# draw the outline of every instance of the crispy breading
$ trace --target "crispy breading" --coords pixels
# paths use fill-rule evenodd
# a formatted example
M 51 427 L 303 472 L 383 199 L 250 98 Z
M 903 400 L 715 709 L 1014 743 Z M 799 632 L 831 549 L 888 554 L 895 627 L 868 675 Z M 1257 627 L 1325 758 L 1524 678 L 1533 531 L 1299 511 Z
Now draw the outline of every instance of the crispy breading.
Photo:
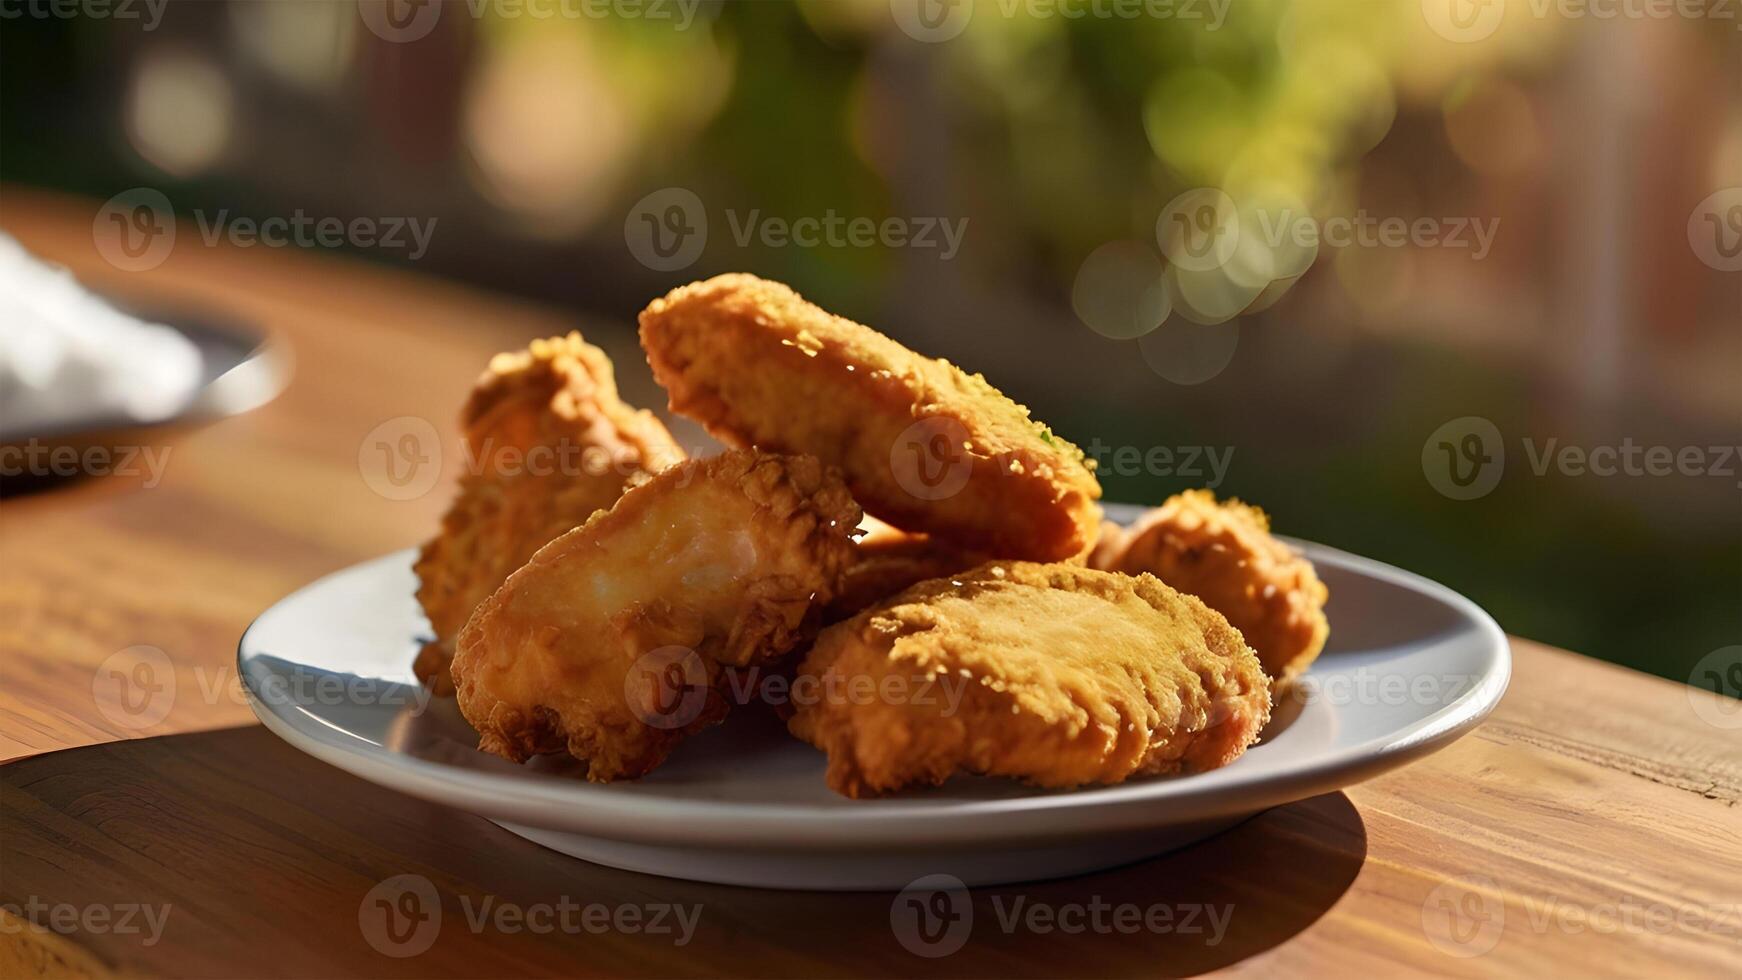
M 1253 743 L 1269 717 L 1269 687 L 1255 655 L 1218 613 L 1148 576 L 1132 577 L 1070 565 L 997 561 L 957 576 L 925 582 L 822 632 L 802 664 L 793 692 L 791 732 L 828 753 L 828 785 L 846 796 L 861 797 L 943 782 L 958 772 L 1014 777 L 1046 788 L 1120 782 L 1133 776 L 1207 770 L 1228 764 Z
M 869 512 L 907 531 L 928 534 L 961 548 L 1014 559 L 1061 560 L 1084 552 L 1094 543 L 1100 522 L 1099 486 L 1081 450 L 1054 434 L 978 375 L 970 375 L 941 359 L 924 358 L 870 328 L 821 310 L 784 285 L 739 273 L 687 285 L 654 302 L 640 315 L 641 337 L 656 378 L 668 391 L 671 410 L 696 419 L 727 444 L 811 454 L 841 468 L 853 493 Z
M 737 451 L 679 464 L 624 494 L 615 506 L 544 546 L 477 609 L 461 634 L 453 666 L 460 710 L 480 734 L 479 748 L 519 762 L 534 754 L 566 752 L 589 763 L 588 778 L 603 781 L 640 776 L 656 766 L 683 737 L 720 720 L 728 706 L 721 690 L 725 670 L 766 664 L 809 637 L 819 607 L 831 598 L 854 555 L 851 534 L 862 516 L 837 474 L 813 458 Z
M 1199 489 L 1174 496 L 1136 522 L 1110 554 L 1098 555 L 1098 566 L 1130 574 L 1148 572 L 1174 588 L 1196 596 L 1228 619 L 1257 653 L 1268 675 L 1281 682 L 1292 682 L 1318 657 L 1328 639 L 1329 625 L 1323 609 L 1330 594 L 1308 559 L 1271 535 L 1268 517 L 1259 509 L 1233 499 L 1219 504 L 1211 492 Z
M 436 635 L 415 661 L 417 675 L 441 695 L 453 693 L 448 668 L 457 634 L 478 605 L 543 545 L 614 503 L 628 487 L 685 458 L 682 450 L 653 414 L 627 406 L 619 399 L 610 362 L 604 353 L 575 334 L 535 341 L 524 351 L 496 355 L 472 390 L 461 416 L 467 470 L 437 535 L 424 546 L 414 568 L 420 582 L 417 595 Z

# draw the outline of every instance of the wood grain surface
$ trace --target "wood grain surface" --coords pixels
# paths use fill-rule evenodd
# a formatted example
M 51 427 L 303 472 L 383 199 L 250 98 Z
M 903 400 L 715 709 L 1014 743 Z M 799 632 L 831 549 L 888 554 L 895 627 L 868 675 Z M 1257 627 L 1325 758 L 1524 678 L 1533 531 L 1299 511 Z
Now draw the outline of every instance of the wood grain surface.
M 100 204 L 7 187 L 0 227 L 42 257 L 64 264 L 92 287 L 266 333 L 286 344 L 294 363 L 292 383 L 277 400 L 252 412 L 186 431 L 154 434 L 150 449 L 166 462 L 155 486 L 146 474 L 83 480 L 33 494 L 7 495 L 0 512 L 0 655 L 7 681 L 0 693 L 0 761 L 72 745 L 241 724 L 252 720 L 232 670 L 236 641 L 255 615 L 300 585 L 358 560 L 420 543 L 434 529 L 462 465 L 455 423 L 464 395 L 493 353 L 578 328 L 614 357 L 625 398 L 640 406 L 665 407 L 636 342 L 632 309 L 619 322 L 595 323 L 452 286 L 435 279 L 281 249 L 203 247 L 190 228 L 162 266 L 145 273 L 123 273 L 102 260 L 93 243 L 92 220 Z M 182 690 L 208 693 L 180 699 L 164 722 L 141 729 L 111 721 L 92 700 L 92 679 L 106 658 L 141 644 L 165 651 Z M 359 455 L 375 427 L 405 418 L 427 420 L 442 440 L 442 482 L 414 500 L 389 499 L 372 489 Z M 698 429 L 680 425 L 673 431 L 694 441 Z
M 358 454 L 372 428 L 398 417 L 426 418 L 450 441 L 457 398 L 492 351 L 579 326 L 616 356 L 630 400 L 659 407 L 627 324 L 591 324 L 413 275 L 281 251 L 179 247 L 161 268 L 131 277 L 105 265 L 91 244 L 95 203 L 6 189 L 0 228 L 104 288 L 187 304 L 275 333 L 295 352 L 296 378 L 278 401 L 241 417 L 161 437 L 171 454 L 160 484 L 106 476 L 0 501 L 0 760 L 0 929 L 0 976 L 378 977 L 545 976 L 1176 976 L 1216 970 L 1303 975 L 1736 975 L 1742 955 L 1742 729 L 1723 726 L 1742 709 L 1713 695 L 1516 639 L 1514 684 L 1488 724 L 1444 751 L 1365 785 L 1273 810 L 1189 850 L 1097 875 L 972 892 L 973 930 L 961 950 L 937 959 L 911 954 L 891 927 L 891 894 L 827 895 L 701 885 L 606 869 L 550 853 L 480 819 L 381 790 L 299 754 L 256 725 L 234 682 L 234 642 L 258 611 L 320 574 L 420 540 L 447 499 L 457 444 L 445 445 L 444 482 L 416 500 L 393 501 L 372 490 Z M 139 645 L 161 649 L 176 670 L 179 697 L 153 725 L 105 708 L 93 688 L 107 659 Z M 1071 932 L 1003 922 L 1017 901 L 1052 914 L 1126 908 L 1170 914 L 1168 928 Z M 400 874 L 426 879 L 432 900 L 413 910 L 439 922 L 404 945 L 375 898 Z M 624 924 L 674 907 L 694 916 L 693 931 L 658 933 Z M 572 908 L 571 931 L 518 928 L 515 913 Z M 587 907 L 617 922 L 589 932 Z

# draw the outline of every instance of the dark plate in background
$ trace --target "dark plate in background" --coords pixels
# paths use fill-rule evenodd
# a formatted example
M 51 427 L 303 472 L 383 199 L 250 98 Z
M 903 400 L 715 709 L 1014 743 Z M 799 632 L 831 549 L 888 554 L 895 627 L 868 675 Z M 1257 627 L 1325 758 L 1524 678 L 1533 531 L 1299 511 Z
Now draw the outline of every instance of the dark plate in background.
M 10 426 L 0 419 L 0 449 L 16 460 L 28 460 L 27 452 L 39 460 L 59 447 L 72 447 L 81 453 L 98 446 L 114 449 L 166 441 L 175 431 L 249 411 L 269 402 L 286 387 L 292 372 L 292 359 L 286 343 L 259 330 L 206 312 L 157 304 L 109 300 L 117 308 L 143 320 L 178 331 L 198 348 L 202 361 L 202 379 L 197 391 L 179 411 L 158 419 L 143 420 L 96 415 L 80 422 L 47 430 L 30 431 Z M 0 483 L 0 492 L 7 495 L 37 490 L 83 474 L 49 473 L 27 463 L 20 474 L 9 464 Z

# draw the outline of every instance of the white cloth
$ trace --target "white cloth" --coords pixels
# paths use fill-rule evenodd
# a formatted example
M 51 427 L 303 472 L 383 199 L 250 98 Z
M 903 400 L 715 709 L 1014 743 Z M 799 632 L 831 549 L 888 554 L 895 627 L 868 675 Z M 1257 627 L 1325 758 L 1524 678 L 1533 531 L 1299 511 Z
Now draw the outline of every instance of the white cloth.
M 109 423 L 151 423 L 172 417 L 185 408 L 198 392 L 203 374 L 202 355 L 191 340 L 169 327 L 144 322 L 119 311 L 78 284 L 67 270 L 37 260 L 12 238 L 0 232 L 0 434 L 15 439 Z

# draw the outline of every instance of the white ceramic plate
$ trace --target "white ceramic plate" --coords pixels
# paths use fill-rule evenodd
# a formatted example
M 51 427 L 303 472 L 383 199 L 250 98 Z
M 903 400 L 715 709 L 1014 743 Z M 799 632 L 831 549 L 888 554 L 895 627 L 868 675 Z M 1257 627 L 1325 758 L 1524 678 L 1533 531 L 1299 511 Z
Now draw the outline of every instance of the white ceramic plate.
M 306 753 L 383 786 L 485 816 L 516 834 L 592 862 L 661 875 L 731 884 L 831 890 L 899 889 L 922 875 L 947 872 L 972 885 L 1056 877 L 1113 866 L 1181 847 L 1272 807 L 1353 784 L 1433 751 L 1472 729 L 1500 701 L 1510 674 L 1505 638 L 1490 617 L 1466 599 L 1417 575 L 1321 546 L 1301 543 L 1332 591 L 1330 644 L 1294 696 L 1284 697 L 1262 742 L 1231 766 L 1208 773 L 1066 792 L 1039 791 L 1005 780 L 960 778 L 941 788 L 877 800 L 849 801 L 824 786 L 824 756 L 787 735 L 768 711 L 751 707 L 683 744 L 660 769 L 638 781 L 595 786 L 548 759 L 520 767 L 475 751 L 475 737 L 449 699 L 429 699 L 409 670 L 426 622 L 414 600 L 410 550 L 366 562 L 321 579 L 266 610 L 241 639 L 238 663 L 257 715 L 275 733 Z M 1110 515 L 1129 520 L 1135 510 L 1113 505 Z

